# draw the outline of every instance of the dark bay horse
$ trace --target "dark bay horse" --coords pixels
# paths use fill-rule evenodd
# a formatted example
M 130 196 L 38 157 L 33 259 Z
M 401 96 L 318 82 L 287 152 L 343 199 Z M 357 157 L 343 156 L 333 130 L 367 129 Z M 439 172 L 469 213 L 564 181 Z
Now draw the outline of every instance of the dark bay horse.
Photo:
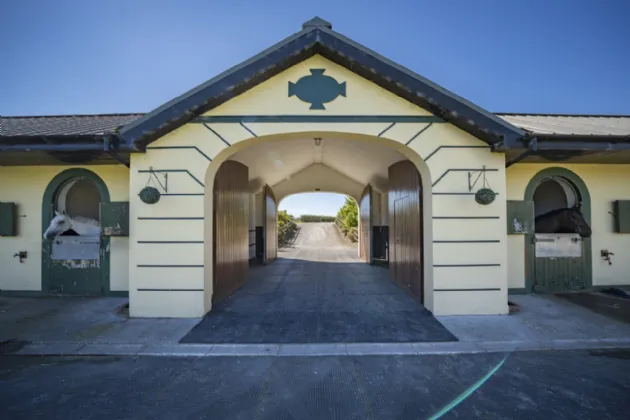
M 580 206 L 576 206 L 569 208 L 556 209 L 538 216 L 535 219 L 535 233 L 577 233 L 583 238 L 587 238 L 591 236 L 592 232 L 591 228 L 586 221 L 580 210 Z

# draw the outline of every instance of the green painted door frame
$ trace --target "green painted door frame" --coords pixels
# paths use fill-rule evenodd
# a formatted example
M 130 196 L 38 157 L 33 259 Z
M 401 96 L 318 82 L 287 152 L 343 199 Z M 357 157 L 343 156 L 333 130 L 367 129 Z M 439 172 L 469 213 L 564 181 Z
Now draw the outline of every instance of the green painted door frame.
M 52 241 L 43 239 L 43 233 L 48 227 L 54 215 L 54 203 L 57 195 L 61 188 L 71 181 L 78 179 L 86 179 L 92 182 L 99 191 L 101 203 L 110 203 L 110 198 L 109 191 L 103 180 L 93 172 L 82 168 L 71 168 L 63 171 L 55 176 L 48 185 L 43 195 L 42 208 L 42 230 L 40 236 L 42 243 L 42 292 L 46 293 L 50 293 L 53 285 L 51 274 L 51 263 Z M 100 259 L 101 295 L 110 295 L 110 237 L 101 235 L 100 242 Z
M 577 189 L 578 197 L 581 202 L 581 211 L 587 223 L 591 226 L 591 201 L 589 192 L 587 186 L 577 174 L 565 168 L 555 167 L 550 167 L 542 170 L 532 177 L 525 190 L 524 200 L 533 201 L 534 192 L 541 183 L 547 180 L 555 178 L 562 178 L 570 183 Z M 536 268 L 535 245 L 535 233 L 525 235 L 526 272 L 525 281 L 525 288 L 528 293 L 533 292 Z M 592 287 L 592 247 L 591 238 L 583 238 L 583 255 L 582 274 L 587 289 Z

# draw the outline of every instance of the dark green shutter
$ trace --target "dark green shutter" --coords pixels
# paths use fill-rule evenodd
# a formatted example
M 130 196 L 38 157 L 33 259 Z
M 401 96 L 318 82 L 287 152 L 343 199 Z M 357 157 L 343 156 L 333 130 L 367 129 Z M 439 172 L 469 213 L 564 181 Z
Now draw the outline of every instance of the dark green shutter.
M 617 233 L 630 233 L 630 200 L 618 200 L 614 202 L 614 207 L 615 231 Z
M 104 236 L 129 236 L 129 202 L 108 202 L 106 203 L 101 203 L 101 208 L 100 212 L 101 220 L 102 232 Z
M 519 201 L 507 200 L 507 234 L 529 234 L 534 233 L 534 201 Z
M 0 236 L 17 236 L 17 205 L 14 203 L 8 203 L 0 203 Z

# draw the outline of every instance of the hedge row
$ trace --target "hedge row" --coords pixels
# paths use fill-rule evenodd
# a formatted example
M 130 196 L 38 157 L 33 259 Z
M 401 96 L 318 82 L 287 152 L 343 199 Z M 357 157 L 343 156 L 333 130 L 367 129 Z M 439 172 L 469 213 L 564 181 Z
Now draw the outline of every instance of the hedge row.
M 334 216 L 329 216 L 309 215 L 303 215 L 298 219 L 302 222 L 306 223 L 327 222 L 332 222 L 336 221 Z

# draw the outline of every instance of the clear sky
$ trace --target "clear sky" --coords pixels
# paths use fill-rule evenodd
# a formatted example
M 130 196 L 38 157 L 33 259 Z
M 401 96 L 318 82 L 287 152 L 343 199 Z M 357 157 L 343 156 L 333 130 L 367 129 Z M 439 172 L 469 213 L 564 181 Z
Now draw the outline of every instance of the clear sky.
M 147 112 L 301 29 L 301 23 L 317 15 L 331 22 L 334 29 L 483 107 L 495 112 L 630 114 L 630 1 L 626 0 L 461 0 L 447 1 L 401 0 L 397 1 L 351 0 L 284 1 L 276 0 L 110 0 L 106 1 L 64 0 L 4 0 L 0 9 L 0 115 L 30 115 Z M 334 213 L 343 200 L 324 199 L 322 194 L 299 200 L 300 208 L 316 209 L 329 202 L 326 213 Z
M 312 193 L 305 193 L 292 195 L 282 200 L 279 206 L 279 210 L 287 210 L 289 214 L 297 217 L 306 214 L 315 215 L 336 216 L 338 211 L 345 203 L 346 197 L 342 194 L 318 192 Z

